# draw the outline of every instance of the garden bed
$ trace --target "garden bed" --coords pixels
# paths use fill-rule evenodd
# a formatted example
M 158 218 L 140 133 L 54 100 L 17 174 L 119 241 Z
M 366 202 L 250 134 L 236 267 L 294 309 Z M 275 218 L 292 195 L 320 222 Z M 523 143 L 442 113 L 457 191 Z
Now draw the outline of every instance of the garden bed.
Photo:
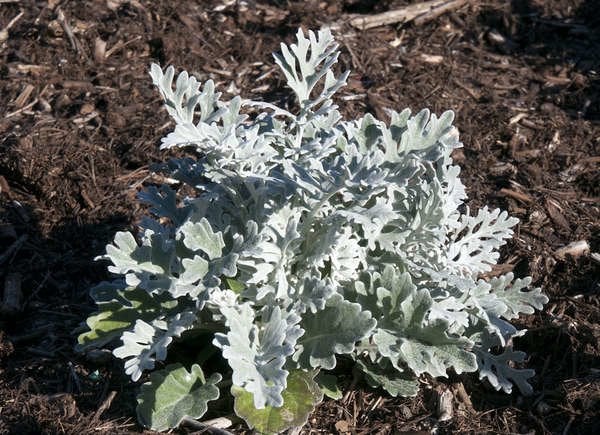
M 600 21 L 593 1 L 473 1 L 424 23 L 390 24 L 363 30 L 349 24 L 356 14 L 370 15 L 407 6 L 406 1 L 215 1 L 190 2 L 101 0 L 89 1 L 0 1 L 0 31 L 14 19 L 0 50 L 0 274 L 3 295 L 21 290 L 23 298 L 0 314 L 0 433 L 125 433 L 142 431 L 135 421 L 135 387 L 122 372 L 122 364 L 101 351 L 84 357 L 73 350 L 82 323 L 94 309 L 87 290 L 108 276 L 105 264 L 93 261 L 118 230 L 133 229 L 146 211 L 135 199 L 141 188 L 163 181 L 149 170 L 150 163 L 165 160 L 168 153 L 158 151 L 159 140 L 172 126 L 148 74 L 150 62 L 185 68 L 203 81 L 212 78 L 222 93 L 292 105 L 270 53 L 277 50 L 281 39 L 290 43 L 298 27 L 314 29 L 329 25 L 341 48 L 341 69 L 351 69 L 348 85 L 337 96 L 342 113 L 349 118 L 371 112 L 386 120 L 386 109 L 429 108 L 436 113 L 454 109 L 464 148 L 454 154 L 473 209 L 486 205 L 503 208 L 521 221 L 492 274 L 512 271 L 518 276 L 528 276 L 551 297 L 543 312 L 518 320 L 529 332 L 515 344 L 530 355 L 526 366 L 536 370 L 532 397 L 500 394 L 473 375 L 451 375 L 449 379 L 423 379 L 422 393 L 415 399 L 391 398 L 354 377 L 350 368 L 340 374 L 347 392 L 342 400 L 322 402 L 305 427 L 306 432 L 394 433 L 416 431 L 522 433 L 600 433 L 600 311 L 599 264 L 590 253 L 600 252 Z M 452 392 L 453 417 L 442 422 L 436 404 L 441 391 Z M 225 403 L 206 418 L 228 412 Z M 242 424 L 229 430 L 244 431 Z

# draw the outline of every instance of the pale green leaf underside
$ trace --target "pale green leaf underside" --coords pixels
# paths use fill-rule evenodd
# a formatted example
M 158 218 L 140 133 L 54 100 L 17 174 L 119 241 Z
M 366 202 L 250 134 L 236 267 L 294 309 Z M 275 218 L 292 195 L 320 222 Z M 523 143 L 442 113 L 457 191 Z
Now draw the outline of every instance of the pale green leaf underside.
M 337 383 L 337 377 L 334 375 L 328 374 L 322 371 L 316 376 L 315 380 L 318 384 L 322 392 L 328 397 L 335 400 L 340 400 L 343 396 L 343 394 L 339 387 Z
M 142 289 L 104 282 L 93 288 L 92 293 L 97 295 L 96 300 L 100 311 L 87 319 L 87 325 L 90 330 L 78 336 L 78 346 L 81 350 L 91 347 L 100 347 L 121 336 L 123 332 L 133 327 L 137 319 L 151 321 L 163 313 L 169 313 L 176 312 L 177 303 L 173 303 L 172 299 L 165 295 L 157 295 L 153 297 Z
M 388 367 L 384 369 L 381 365 L 371 364 L 358 359 L 357 363 L 359 367 L 364 374 L 368 384 L 373 387 L 380 387 L 387 391 L 391 396 L 412 397 L 418 393 L 419 385 L 418 380 L 413 376 L 408 373 L 403 373 L 398 371 L 388 363 Z
M 241 387 L 232 386 L 231 391 L 235 399 L 234 406 L 236 414 L 244 419 L 250 428 L 254 428 L 258 432 L 264 434 L 275 434 L 291 428 L 303 426 L 316 405 L 322 401 L 323 394 L 314 379 L 315 373 L 298 370 L 292 370 L 287 379 L 287 387 L 283 392 L 283 405 L 279 408 L 268 406 L 262 409 L 255 409 L 253 396 Z

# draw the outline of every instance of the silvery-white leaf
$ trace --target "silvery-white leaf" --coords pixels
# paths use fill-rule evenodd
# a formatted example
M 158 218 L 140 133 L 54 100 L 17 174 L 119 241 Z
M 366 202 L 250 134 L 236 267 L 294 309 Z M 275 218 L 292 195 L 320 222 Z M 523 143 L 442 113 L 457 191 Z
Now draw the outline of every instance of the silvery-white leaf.
M 460 273 L 475 274 L 490 271 L 492 265 L 496 263 L 499 257 L 498 248 L 506 243 L 506 239 L 512 236 L 513 232 L 511 228 L 517 223 L 518 219 L 508 217 L 508 214 L 497 209 L 490 212 L 486 206 L 474 216 L 465 215 L 461 216 L 460 226 L 452 230 L 447 252 L 448 266 Z
M 113 353 L 117 358 L 125 359 L 125 372 L 131 376 L 132 380 L 136 381 L 140 378 L 143 371 L 153 369 L 155 365 L 155 361 L 161 361 L 165 360 L 167 353 L 167 347 L 172 341 L 174 337 L 178 337 L 186 330 L 191 328 L 197 317 L 193 312 L 188 311 L 180 313 L 165 321 L 157 320 L 150 324 L 141 320 L 137 320 L 132 331 L 125 331 L 122 336 L 123 345 L 115 349 Z
M 255 313 L 252 307 L 248 303 L 233 307 L 222 307 L 221 312 L 225 318 L 229 330 L 228 334 L 216 333 L 213 344 L 222 349 L 223 355 L 228 361 L 233 371 L 232 379 L 234 384 L 253 394 L 255 407 L 260 410 L 266 406 L 280 407 L 283 403 L 282 392 L 285 388 L 288 371 L 282 369 L 287 357 L 293 353 L 295 342 L 301 332 L 296 323 L 301 319 L 297 316 L 287 314 L 278 307 L 273 308 L 269 313 L 263 313 L 265 319 L 258 323 L 255 320 Z
M 369 312 L 361 311 L 360 305 L 346 301 L 337 293 L 328 299 L 324 309 L 315 313 L 307 312 L 304 316 L 301 325 L 305 332 L 298 344 L 298 349 L 293 358 L 304 368 L 315 368 L 320 367 L 331 370 L 336 364 L 335 354 L 347 354 L 353 352 L 357 342 L 367 336 L 371 331 L 376 323 Z
M 487 379 L 492 386 L 497 390 L 501 390 L 510 394 L 514 383 L 523 395 L 532 395 L 533 389 L 528 380 L 534 376 L 535 372 L 530 369 L 521 369 L 513 367 L 512 363 L 520 363 L 525 361 L 526 355 L 523 351 L 514 351 L 511 344 L 507 345 L 500 354 L 491 354 L 490 349 L 501 344 L 500 340 L 495 336 L 491 334 L 484 333 L 482 336 L 482 342 L 474 348 L 477 358 L 480 379 Z

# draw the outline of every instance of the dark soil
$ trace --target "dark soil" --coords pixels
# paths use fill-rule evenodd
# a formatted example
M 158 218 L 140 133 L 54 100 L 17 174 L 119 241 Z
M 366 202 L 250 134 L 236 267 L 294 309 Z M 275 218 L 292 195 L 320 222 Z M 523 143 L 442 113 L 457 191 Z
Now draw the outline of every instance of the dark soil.
M 290 43 L 297 28 L 312 29 L 331 24 L 342 49 L 340 64 L 353 72 L 338 101 L 348 118 L 372 112 L 385 118 L 385 108 L 454 110 L 465 147 L 455 157 L 462 167 L 472 208 L 487 205 L 504 208 L 521 221 L 495 272 L 514 271 L 517 276 L 531 275 L 551 298 L 544 311 L 518 321 L 531 331 L 516 344 L 529 355 L 527 366 L 536 369 L 533 397 L 499 394 L 472 375 L 423 380 L 423 393 L 416 399 L 394 399 L 373 391 L 347 373 L 348 392 L 341 402 L 325 401 L 314 413 L 305 429 L 314 433 L 428 433 L 432 432 L 600 434 L 600 305 L 599 266 L 587 251 L 576 257 L 559 255 L 556 250 L 576 241 L 586 241 L 592 252 L 600 252 L 600 17 L 596 0 L 473 1 L 426 24 L 389 25 L 359 32 L 347 24 L 348 13 L 372 14 L 406 5 L 407 1 L 292 1 L 278 0 L 218 1 L 116 0 L 64 1 L 4 0 L 0 2 L 0 31 L 21 12 L 0 48 L 0 291 L 4 298 L 21 285 L 20 311 L 5 309 L 0 315 L 0 433 L 125 433 L 142 431 L 135 421 L 135 386 L 130 385 L 119 362 L 101 353 L 84 357 L 73 350 L 83 321 L 95 309 L 87 294 L 90 287 L 108 277 L 105 264 L 93 261 L 118 230 L 132 229 L 146 211 L 136 202 L 137 191 L 160 180 L 149 171 L 149 164 L 167 159 L 157 146 L 171 125 L 147 73 L 151 62 L 185 68 L 202 80 L 212 78 L 226 95 L 240 91 L 245 97 L 287 103 L 287 95 L 270 55 L 282 39 Z M 454 393 L 454 417 L 447 422 L 437 421 L 436 392 L 448 389 Z

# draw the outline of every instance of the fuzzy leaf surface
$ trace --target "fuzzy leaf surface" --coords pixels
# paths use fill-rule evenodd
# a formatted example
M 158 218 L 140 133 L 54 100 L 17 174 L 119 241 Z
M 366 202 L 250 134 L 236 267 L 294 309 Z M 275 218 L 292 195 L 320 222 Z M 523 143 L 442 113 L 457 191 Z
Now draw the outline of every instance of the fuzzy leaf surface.
M 307 372 L 300 370 L 292 370 L 289 375 L 286 389 L 282 392 L 283 402 L 280 407 L 268 406 L 262 409 L 257 409 L 254 405 L 253 395 L 241 388 L 233 385 L 231 391 L 235 399 L 234 406 L 236 414 L 244 419 L 250 428 L 254 428 L 258 432 L 264 434 L 277 434 L 291 428 L 302 427 L 306 422 L 310 414 L 323 398 L 323 393 L 314 379 L 315 373 Z
M 332 370 L 336 364 L 335 354 L 347 354 L 354 351 L 356 342 L 368 335 L 377 323 L 371 316 L 370 312 L 363 312 L 360 305 L 346 301 L 338 294 L 334 294 L 327 302 L 324 310 L 313 313 L 306 313 L 301 326 L 306 331 L 298 343 L 298 351 L 293 357 L 304 368 L 319 367 Z
M 153 430 L 162 431 L 178 427 L 182 420 L 186 417 L 197 419 L 203 416 L 207 410 L 207 403 L 219 397 L 219 388 L 215 385 L 223 379 L 219 373 L 212 374 L 209 379 L 205 379 L 204 375 L 199 365 L 194 364 L 189 372 L 181 363 L 169 365 L 163 369 L 153 372 L 150 376 L 150 381 L 142 385 L 138 397 L 137 414 L 139 422 L 144 426 Z

